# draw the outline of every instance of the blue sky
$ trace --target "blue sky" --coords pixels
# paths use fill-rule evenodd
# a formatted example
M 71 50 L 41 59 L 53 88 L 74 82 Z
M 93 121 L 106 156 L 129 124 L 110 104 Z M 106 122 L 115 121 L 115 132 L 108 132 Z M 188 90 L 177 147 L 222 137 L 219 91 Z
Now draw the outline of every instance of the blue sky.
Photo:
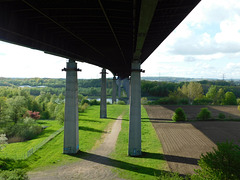
M 154 52 L 142 65 L 142 69 L 146 71 L 142 76 L 167 76 L 182 77 L 205 78 L 215 78 L 222 79 L 223 75 L 228 79 L 240 79 L 240 0 L 202 0 L 199 4 L 189 15 L 169 36 Z M 65 78 L 65 73 L 60 70 L 66 66 L 66 59 L 46 54 L 42 52 L 0 42 L 0 77 L 34 77 Z M 100 74 L 101 68 L 84 63 L 78 63 L 78 67 L 83 71 L 78 73 L 78 78 L 100 78 Z M 108 77 L 113 77 L 109 71 Z

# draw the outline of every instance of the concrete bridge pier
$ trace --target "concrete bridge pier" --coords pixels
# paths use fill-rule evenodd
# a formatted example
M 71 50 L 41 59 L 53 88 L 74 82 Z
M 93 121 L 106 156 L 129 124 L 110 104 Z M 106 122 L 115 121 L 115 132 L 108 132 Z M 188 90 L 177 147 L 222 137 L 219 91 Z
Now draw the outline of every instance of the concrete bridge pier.
M 112 91 L 112 104 L 116 103 L 116 99 L 117 87 L 116 81 L 116 77 L 115 74 L 113 78 Z
M 116 84 L 117 82 L 118 92 L 118 97 L 120 100 L 121 96 L 121 88 L 122 82 L 120 78 L 118 78 Z
M 138 61 L 133 61 L 132 64 L 132 68 L 130 84 L 130 113 L 129 132 L 128 156 L 139 156 L 142 154 L 141 151 L 141 80 L 140 73 L 141 71 L 140 66 L 140 62 Z
M 78 152 L 79 148 L 79 136 L 78 115 L 78 84 L 77 71 L 81 71 L 77 68 L 77 62 L 76 64 L 74 60 L 69 60 L 69 62 L 67 62 L 67 68 L 64 68 L 63 71 L 66 71 L 66 89 L 65 106 L 65 110 L 64 131 L 64 146 L 63 153 L 66 154 L 74 154 Z
M 107 75 L 106 70 L 107 69 L 103 68 L 101 74 L 102 74 L 101 89 L 101 95 L 100 110 L 100 118 L 107 118 L 107 110 L 106 95 L 106 73 Z

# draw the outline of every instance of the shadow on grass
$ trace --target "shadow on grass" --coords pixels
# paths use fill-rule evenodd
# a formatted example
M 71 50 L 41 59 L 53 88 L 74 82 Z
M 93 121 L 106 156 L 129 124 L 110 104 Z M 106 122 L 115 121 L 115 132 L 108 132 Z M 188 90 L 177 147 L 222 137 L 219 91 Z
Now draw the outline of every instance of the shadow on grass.
M 103 122 L 99 120 L 85 119 L 79 119 L 79 122 L 83 121 L 92 122 L 101 123 Z
M 170 162 L 174 162 L 188 164 L 197 165 L 199 159 L 186 157 L 182 157 L 173 155 L 165 155 L 157 153 L 142 152 L 142 158 L 156 159 L 169 161 Z
M 110 117 L 105 118 L 108 119 L 117 120 L 130 121 L 127 119 L 121 119 Z
M 119 160 L 117 160 L 107 157 L 91 153 L 79 151 L 78 153 L 74 155 L 70 155 L 84 160 L 93 162 L 113 167 L 138 173 L 153 176 L 158 176 L 162 174 L 163 173 L 170 173 L 170 172 L 163 170 L 156 169 L 149 167 L 145 167 L 143 166 L 130 163 Z M 165 160 L 169 161 L 182 163 L 197 164 L 197 159 L 184 157 L 165 155 L 157 153 L 142 152 L 142 156 L 140 157 L 128 157 L 131 158 L 141 158 L 152 159 Z M 185 176 L 186 175 L 180 174 L 181 176 Z
M 16 160 L 8 158 L 0 158 L 0 164 L 1 162 L 0 169 L 1 170 L 9 170 L 20 169 L 24 169 L 28 168 L 28 166 L 26 162 L 27 161 L 21 160 Z
M 169 122 L 170 123 L 175 122 L 170 119 L 156 118 L 141 118 L 141 122 L 147 122 L 160 123 L 165 122 L 163 123 L 168 123 Z
M 88 131 L 96 132 L 101 133 L 106 133 L 108 132 L 104 131 L 92 128 L 81 126 L 79 126 L 79 130 Z

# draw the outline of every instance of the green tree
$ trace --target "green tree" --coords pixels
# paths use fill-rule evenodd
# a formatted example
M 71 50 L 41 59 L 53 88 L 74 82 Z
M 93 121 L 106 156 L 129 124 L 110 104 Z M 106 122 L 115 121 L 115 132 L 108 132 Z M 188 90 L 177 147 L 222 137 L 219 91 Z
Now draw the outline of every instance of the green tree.
M 223 88 L 221 88 L 218 90 L 217 97 L 217 104 L 223 104 L 224 103 L 225 93 Z
M 184 111 L 181 107 L 180 107 L 176 109 L 172 117 L 172 120 L 177 122 L 178 121 L 186 121 L 187 120 L 186 115 Z
M 215 85 L 211 85 L 209 89 L 208 90 L 207 95 L 206 93 L 206 97 L 212 100 L 213 102 L 213 104 L 217 104 L 218 97 L 218 93 L 217 86 Z
M 64 104 L 59 104 L 55 107 L 55 111 L 54 114 L 56 118 L 56 120 L 57 120 L 61 123 L 63 123 L 64 122 L 65 108 Z
M 7 108 L 6 99 L 5 97 L 0 97 L 0 124 L 2 124 L 6 123 L 6 114 L 7 116 L 6 112 Z
M 194 99 L 199 98 L 201 98 L 203 95 L 203 89 L 201 84 L 197 82 L 190 82 L 188 85 L 186 84 L 183 85 L 181 89 L 182 94 L 188 98 L 190 104 L 192 104 L 194 100 Z
M 6 134 L 0 134 L 0 152 L 2 150 L 7 143 L 8 137 L 7 139 Z
M 236 105 L 237 104 L 237 100 L 235 94 L 232 92 L 226 92 L 225 95 L 224 101 L 224 105 Z
M 8 114 L 10 118 L 14 123 L 15 124 L 21 119 L 27 110 L 27 105 L 25 97 L 21 96 L 17 96 L 12 98 L 11 98 L 7 100 L 8 110 Z

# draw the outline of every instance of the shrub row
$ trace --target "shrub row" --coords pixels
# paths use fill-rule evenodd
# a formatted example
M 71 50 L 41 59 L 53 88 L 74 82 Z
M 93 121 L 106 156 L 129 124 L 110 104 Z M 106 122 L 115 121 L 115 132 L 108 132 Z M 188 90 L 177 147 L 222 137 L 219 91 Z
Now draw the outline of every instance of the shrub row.
M 38 125 L 35 121 L 34 119 L 28 117 L 23 120 L 23 121 L 18 123 L 11 126 L 8 126 L 5 131 L 8 138 L 11 142 L 11 138 L 17 139 L 19 141 L 23 141 L 32 139 L 41 133 L 43 129 L 42 126 Z
M 176 109 L 172 117 L 172 120 L 176 122 L 179 121 L 186 121 L 187 119 L 186 115 L 183 109 L 179 107 L 179 108 Z M 198 115 L 197 116 L 197 120 L 203 120 L 205 121 L 210 119 L 211 117 L 211 112 L 207 109 L 209 108 L 202 108 Z M 225 119 L 225 114 L 221 113 L 219 113 L 218 118 L 221 120 Z

